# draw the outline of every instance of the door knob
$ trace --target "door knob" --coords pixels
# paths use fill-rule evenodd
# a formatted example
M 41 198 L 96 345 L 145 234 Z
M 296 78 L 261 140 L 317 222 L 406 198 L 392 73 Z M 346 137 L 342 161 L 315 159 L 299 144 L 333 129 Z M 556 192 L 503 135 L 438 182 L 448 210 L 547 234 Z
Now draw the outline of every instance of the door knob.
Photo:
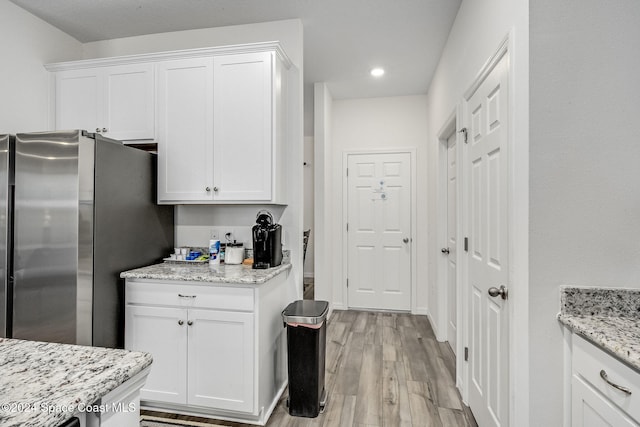
M 404 239 L 403 237 L 403 241 L 405 244 L 409 242 L 409 239 L 405 237 Z
M 178 323 L 178 324 L 182 326 L 184 323 L 184 321 L 183 320 L 179 320 Z
M 193 321 L 190 320 L 186 323 L 190 326 L 193 325 Z
M 496 297 L 500 296 L 503 300 L 506 300 L 508 296 L 508 291 L 504 285 L 501 285 L 500 288 L 492 287 L 488 289 L 488 292 L 491 297 Z
M 449 254 L 450 252 L 449 248 L 442 248 L 441 251 L 444 254 Z

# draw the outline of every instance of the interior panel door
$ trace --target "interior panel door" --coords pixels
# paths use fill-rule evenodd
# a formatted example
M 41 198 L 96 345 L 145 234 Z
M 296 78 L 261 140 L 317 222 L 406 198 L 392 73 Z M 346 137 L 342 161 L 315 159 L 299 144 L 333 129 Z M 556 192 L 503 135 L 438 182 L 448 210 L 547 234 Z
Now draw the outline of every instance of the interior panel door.
M 507 161 L 508 133 L 508 60 L 505 55 L 496 65 L 469 100 L 467 121 L 470 127 L 464 176 L 469 176 L 469 256 L 468 282 L 470 287 L 469 362 L 469 404 L 480 426 L 508 426 L 509 393 L 508 386 L 508 335 L 509 331 L 508 300 L 496 293 L 502 285 L 508 290 L 508 207 L 507 202 L 508 166 Z
M 409 153 L 381 153 L 379 154 L 353 154 L 348 156 L 347 196 L 348 246 L 347 270 L 348 274 L 348 307 L 355 308 L 398 310 L 411 310 L 411 165 Z

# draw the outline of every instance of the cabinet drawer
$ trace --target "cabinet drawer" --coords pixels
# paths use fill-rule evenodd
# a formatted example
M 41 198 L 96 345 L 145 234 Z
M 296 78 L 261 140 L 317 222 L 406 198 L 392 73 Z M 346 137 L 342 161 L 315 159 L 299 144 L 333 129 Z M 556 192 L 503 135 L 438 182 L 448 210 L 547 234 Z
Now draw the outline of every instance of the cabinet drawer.
M 126 304 L 139 304 L 161 306 L 172 306 L 190 308 L 203 308 L 242 311 L 254 311 L 254 291 L 250 288 L 240 288 L 209 285 L 196 285 L 176 283 L 148 282 L 131 281 L 127 280 L 126 285 Z
M 640 419 L 640 373 L 627 366 L 602 350 L 579 336 L 574 335 L 572 363 L 573 367 L 573 374 L 581 376 L 595 388 L 638 422 Z M 629 389 L 631 394 L 624 393 L 608 384 L 599 374 L 603 369 L 611 382 Z

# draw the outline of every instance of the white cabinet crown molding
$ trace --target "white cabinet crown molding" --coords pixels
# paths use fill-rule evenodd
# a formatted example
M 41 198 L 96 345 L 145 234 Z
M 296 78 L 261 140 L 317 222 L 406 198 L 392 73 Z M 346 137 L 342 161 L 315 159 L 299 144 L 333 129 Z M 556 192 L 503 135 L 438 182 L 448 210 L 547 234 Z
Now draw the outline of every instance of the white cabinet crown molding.
M 269 42 L 263 42 L 233 45 L 201 48 L 140 54 L 64 62 L 45 64 L 46 70 L 52 72 L 90 68 L 101 66 L 107 66 L 142 63 L 169 60 L 201 57 L 206 56 L 256 52 L 274 51 L 281 60 L 284 66 L 288 69 L 294 64 L 284 51 L 278 41 L 271 41 Z

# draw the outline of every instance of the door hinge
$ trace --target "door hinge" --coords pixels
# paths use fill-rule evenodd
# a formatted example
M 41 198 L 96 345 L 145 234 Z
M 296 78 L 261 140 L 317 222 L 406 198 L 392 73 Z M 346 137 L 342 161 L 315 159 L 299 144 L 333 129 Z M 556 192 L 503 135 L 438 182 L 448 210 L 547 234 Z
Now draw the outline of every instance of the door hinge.
M 469 349 L 470 348 L 466 347 L 464 349 L 464 361 L 468 361 L 469 353 Z
M 348 168 L 346 168 L 346 175 L 348 178 Z
M 346 282 L 346 286 L 348 289 L 349 285 L 349 280 L 347 277 Z
M 464 240 L 464 251 L 467 252 L 468 252 L 468 237 L 465 237 Z
M 468 134 L 466 126 L 465 128 L 460 129 L 459 133 L 463 133 L 464 141 L 464 143 L 468 143 Z
M 350 230 L 349 229 L 349 225 L 347 221 L 346 226 L 346 231 Z

